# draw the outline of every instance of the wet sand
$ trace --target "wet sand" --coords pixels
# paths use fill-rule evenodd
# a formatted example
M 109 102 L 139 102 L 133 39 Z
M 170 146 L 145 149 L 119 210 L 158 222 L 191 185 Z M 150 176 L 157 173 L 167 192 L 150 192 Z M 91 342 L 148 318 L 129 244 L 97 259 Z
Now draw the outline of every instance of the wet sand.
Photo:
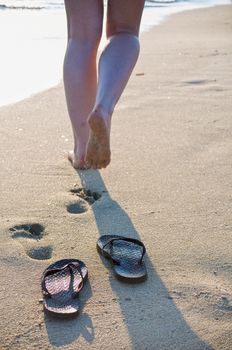
M 0 108 L 1 132 L 1 157 L 0 176 L 1 180 L 0 225 L 0 307 L 0 350 L 76 349 L 197 350 L 232 349 L 232 299 L 231 274 L 232 212 L 231 208 L 232 110 L 232 42 L 232 6 L 222 6 L 174 15 L 166 22 L 141 37 L 141 55 L 128 86 L 115 111 L 112 128 L 112 162 L 106 170 L 77 172 L 70 165 L 65 154 L 72 146 L 72 135 L 66 109 L 63 88 L 59 86 L 16 104 Z M 44 316 L 41 303 L 40 278 L 47 265 L 59 259 L 72 257 L 83 260 L 89 268 L 89 279 L 80 296 L 82 311 L 75 320 L 61 321 Z M 102 234 L 119 234 L 141 239 L 147 247 L 146 265 L 148 270 L 148 281 L 137 285 L 129 285 L 116 280 L 109 263 L 98 256 L 95 240 Z M 90 189 L 90 193 L 78 192 L 78 188 Z

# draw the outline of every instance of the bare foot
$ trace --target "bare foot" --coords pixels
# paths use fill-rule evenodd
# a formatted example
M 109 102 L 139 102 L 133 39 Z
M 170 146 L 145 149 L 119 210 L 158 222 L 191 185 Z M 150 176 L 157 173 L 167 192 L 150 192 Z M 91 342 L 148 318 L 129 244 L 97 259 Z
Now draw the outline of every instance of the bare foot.
M 84 155 L 80 157 L 81 156 L 76 156 L 74 153 L 74 151 L 69 151 L 68 154 L 68 159 L 71 163 L 74 168 L 77 169 L 84 170 L 89 168 L 86 163 L 85 160 L 85 153 Z
M 88 120 L 90 128 L 90 135 L 89 142 L 87 148 L 86 161 L 91 167 L 96 169 L 105 168 L 110 162 L 110 158 L 111 154 L 110 149 L 110 119 L 105 119 L 101 113 L 97 110 L 93 111 Z

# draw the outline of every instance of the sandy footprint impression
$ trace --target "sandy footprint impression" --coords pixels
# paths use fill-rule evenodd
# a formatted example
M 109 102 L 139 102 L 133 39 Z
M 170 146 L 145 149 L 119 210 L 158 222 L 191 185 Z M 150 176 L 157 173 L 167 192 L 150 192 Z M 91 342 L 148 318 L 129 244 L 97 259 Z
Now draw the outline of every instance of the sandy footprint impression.
M 27 224 L 16 225 L 10 228 L 9 230 L 13 239 L 17 239 L 23 246 L 26 253 L 30 258 L 38 260 L 44 260 L 52 258 L 52 245 L 38 245 L 38 242 L 42 240 L 44 236 L 45 227 L 38 223 L 25 223 Z
M 101 198 L 101 194 L 97 192 L 94 192 L 88 189 L 82 188 L 75 185 L 73 189 L 70 190 L 71 193 L 77 197 L 78 197 L 78 201 L 76 200 L 72 202 L 69 203 L 66 207 L 67 211 L 72 214 L 81 214 L 87 212 L 90 206 L 94 204 L 95 202 Z
M 37 260 L 46 260 L 52 258 L 53 248 L 51 245 L 41 245 L 42 242 L 45 241 L 45 227 L 38 223 L 26 223 L 22 224 L 16 225 L 10 228 L 9 229 L 12 238 L 18 241 L 23 247 L 27 255 L 31 258 Z M 80 214 L 84 213 L 88 211 L 91 205 L 101 198 L 101 194 L 84 188 L 79 187 L 75 185 L 69 192 L 75 197 L 75 201 L 72 201 L 68 204 L 66 206 L 67 211 L 71 214 Z

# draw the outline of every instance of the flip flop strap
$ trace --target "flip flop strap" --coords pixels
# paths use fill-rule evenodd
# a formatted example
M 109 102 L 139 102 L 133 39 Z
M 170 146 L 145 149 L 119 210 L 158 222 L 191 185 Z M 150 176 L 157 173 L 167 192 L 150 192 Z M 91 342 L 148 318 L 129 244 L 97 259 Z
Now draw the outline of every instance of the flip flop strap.
M 143 248 L 142 255 L 139 261 L 140 265 L 142 262 L 142 260 L 146 252 L 146 249 L 143 243 L 140 241 L 139 240 L 127 237 L 120 237 L 116 238 L 112 238 L 110 239 L 103 245 L 102 250 L 103 252 L 104 250 L 104 249 L 108 244 L 112 244 L 115 241 L 125 241 L 133 243 L 142 247 Z M 111 259 L 118 264 L 119 264 L 119 261 L 118 261 L 113 258 Z
M 82 288 L 84 279 L 81 268 L 78 262 L 70 262 L 72 263 L 67 263 L 67 264 L 60 268 L 49 269 L 44 272 L 42 280 L 42 287 L 43 293 L 46 297 L 50 297 L 51 295 L 47 289 L 45 281 L 46 277 L 54 274 L 58 272 L 64 271 L 64 270 L 68 268 L 70 272 L 71 276 L 73 276 L 73 269 L 71 268 L 75 267 L 78 271 L 79 272 L 81 277 L 81 281 L 79 285 L 78 286 L 78 291 L 74 291 L 73 294 L 74 299 L 77 295 L 80 289 Z

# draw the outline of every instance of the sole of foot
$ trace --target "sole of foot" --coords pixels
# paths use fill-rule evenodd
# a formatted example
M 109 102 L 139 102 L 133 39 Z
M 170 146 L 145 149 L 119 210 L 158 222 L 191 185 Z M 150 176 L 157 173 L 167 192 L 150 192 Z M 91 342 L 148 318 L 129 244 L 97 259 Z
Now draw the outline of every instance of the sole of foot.
M 105 168 L 110 162 L 111 153 L 110 150 L 110 125 L 108 128 L 106 121 L 99 113 L 95 112 L 90 115 L 89 120 L 88 120 L 90 128 L 90 137 L 87 149 L 86 161 L 92 168 L 97 169 Z

